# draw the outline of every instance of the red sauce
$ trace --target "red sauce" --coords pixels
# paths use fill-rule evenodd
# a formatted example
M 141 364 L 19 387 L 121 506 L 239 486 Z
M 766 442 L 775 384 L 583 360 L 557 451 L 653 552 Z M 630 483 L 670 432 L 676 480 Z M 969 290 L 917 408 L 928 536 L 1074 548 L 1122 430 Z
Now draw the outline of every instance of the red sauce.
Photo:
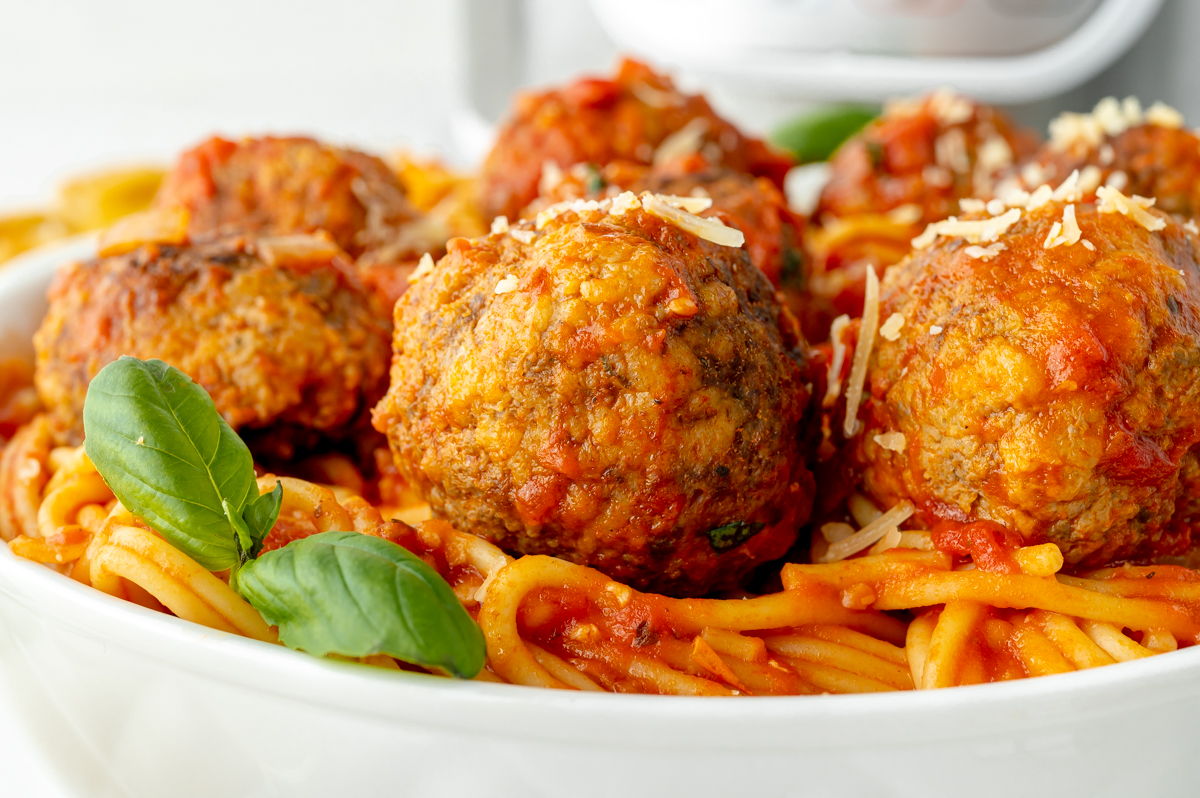
M 978 521 L 967 523 L 945 521 L 936 525 L 932 531 L 932 543 L 940 550 L 958 557 L 970 557 L 978 569 L 989 572 L 1016 574 L 1021 572 L 1012 553 L 1024 543 L 1020 536 L 997 523 L 989 521 Z

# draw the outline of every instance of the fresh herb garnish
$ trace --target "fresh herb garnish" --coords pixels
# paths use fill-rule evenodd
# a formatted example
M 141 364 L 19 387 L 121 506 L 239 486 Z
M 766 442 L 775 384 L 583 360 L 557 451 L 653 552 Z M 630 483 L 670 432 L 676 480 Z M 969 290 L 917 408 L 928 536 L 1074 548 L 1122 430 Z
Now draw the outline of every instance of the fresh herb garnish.
M 217 412 L 210 396 L 180 371 L 159 360 L 143 361 L 125 356 L 106 366 L 90 383 L 83 411 L 86 453 L 121 503 L 174 545 L 209 570 L 223 570 L 242 563 L 235 537 L 241 537 L 241 547 L 252 550 L 270 528 L 264 513 L 256 513 L 253 526 L 243 519 L 247 506 L 258 506 L 258 493 L 252 457 L 247 447 Z M 237 528 L 245 537 L 233 534 Z
M 738 521 L 713 528 L 706 533 L 712 547 L 717 553 L 722 553 L 740 545 L 755 535 L 763 528 L 764 524 L 760 522 L 753 522 Z
M 400 546 L 385 540 L 353 532 L 329 532 L 302 539 L 269 553 L 246 565 L 239 574 L 239 589 L 269 623 L 278 626 L 281 640 L 287 645 L 317 655 L 332 653 L 355 657 L 383 653 L 411 663 L 462 677 L 474 677 L 483 666 L 486 650 L 483 633 L 464 610 L 448 584 L 426 563 Z
M 831 157 L 838 147 L 878 115 L 878 108 L 849 104 L 837 104 L 818 107 L 782 125 L 771 136 L 772 142 L 788 151 L 802 163 L 825 161 Z
M 319 655 L 331 653 L 353 657 L 379 653 L 462 677 L 473 677 L 482 669 L 486 650 L 482 634 L 445 581 L 425 563 L 395 543 L 357 533 L 333 531 L 316 534 L 259 557 L 262 544 L 278 518 L 283 496 L 282 484 L 260 496 L 250 451 L 217 411 L 211 397 L 183 373 L 161 361 L 123 357 L 103 368 L 90 385 L 84 407 L 85 451 L 121 504 L 210 571 L 232 569 L 230 582 L 270 623 L 277 624 L 284 644 Z

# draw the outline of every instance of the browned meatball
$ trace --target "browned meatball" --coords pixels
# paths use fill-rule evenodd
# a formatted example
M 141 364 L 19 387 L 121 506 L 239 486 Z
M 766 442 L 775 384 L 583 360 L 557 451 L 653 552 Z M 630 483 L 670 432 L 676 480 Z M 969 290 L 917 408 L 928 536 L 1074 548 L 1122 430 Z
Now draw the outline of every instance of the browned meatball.
M 563 169 L 578 163 L 606 164 L 617 159 L 650 165 L 674 154 L 697 153 L 709 163 L 771 178 L 779 187 L 792 163 L 789 157 L 760 140 L 743 135 L 737 128 L 717 115 L 702 96 L 681 94 L 667 77 L 638 62 L 623 59 L 612 79 L 583 78 L 557 90 L 519 95 L 512 118 L 502 127 L 482 170 L 482 202 L 488 218 L 501 214 L 512 220 L 538 196 L 539 181 L 547 160 Z M 660 151 L 660 146 L 675 133 L 682 133 L 668 152 Z
M 1137 105 L 1128 100 L 1121 107 L 1109 97 L 1090 115 L 1064 114 L 1051 123 L 1052 137 L 1031 160 L 1016 171 L 1025 189 L 1033 190 L 1046 181 L 1055 186 L 1076 170 L 1080 170 L 1090 200 L 1097 185 L 1109 184 L 1127 194 L 1156 198 L 1156 207 L 1171 213 L 1192 217 L 1200 213 L 1200 137 L 1183 127 L 1183 118 L 1166 106 L 1155 106 L 1144 116 Z
M 958 199 L 991 195 L 993 179 L 999 171 L 1034 153 L 1038 140 L 1032 132 L 1016 127 L 1002 111 L 941 89 L 917 100 L 901 100 L 890 103 L 882 116 L 844 144 L 831 160 L 832 174 L 822 193 L 815 216 L 847 217 L 862 214 L 882 214 L 910 204 L 917 209 L 912 223 L 937 221 L 959 212 Z
M 422 489 L 437 514 L 514 552 L 550 554 L 591 566 L 637 587 L 673 594 L 699 594 L 736 583 L 753 565 L 783 555 L 810 511 L 812 482 L 806 463 L 805 419 L 811 395 L 805 346 L 769 283 L 741 249 L 711 244 L 636 207 L 618 216 L 603 210 L 564 211 L 535 233 L 533 224 L 478 240 L 454 239 L 446 256 L 397 303 L 391 389 L 375 412 L 375 428 L 387 434 L 400 471 Z
M 1200 438 L 1200 239 L 1168 215 L 1140 208 L 1121 195 L 1109 195 L 1101 206 L 1055 202 L 1027 211 L 993 243 L 964 241 L 970 226 L 951 226 L 935 244 L 893 267 L 883 281 L 880 320 L 894 319 L 873 347 L 859 448 L 867 490 L 885 503 L 911 498 L 924 522 L 985 520 L 999 522 L 1031 542 L 1054 541 L 1071 564 L 1091 565 L 1185 548 L 1192 531 L 1179 525 L 1195 511 L 1187 506 L 1187 483 L 1196 484 L 1195 444 Z M 1051 247 L 1070 226 L 1069 208 L 1081 233 Z
M 268 266 L 241 237 L 179 247 L 147 244 L 127 254 L 68 265 L 57 273 L 49 291 L 50 310 L 36 335 L 36 385 L 47 408 L 79 438 L 82 434 L 82 409 L 89 382 L 99 370 L 122 355 L 161 359 L 179 368 L 211 394 L 218 410 L 235 429 L 283 424 L 321 432 L 334 432 L 349 424 L 385 391 L 389 353 L 386 313 L 344 270 L 344 265 L 327 260 Z
M 309 233 L 324 229 L 341 248 L 358 260 L 364 280 L 391 301 L 402 293 L 415 262 L 425 252 L 441 253 L 448 233 L 426 220 L 407 198 L 398 178 L 381 159 L 358 151 L 330 146 L 308 138 L 247 138 L 235 143 L 215 136 L 183 154 L 164 182 L 154 201 L 158 208 L 181 206 L 190 212 L 189 230 L 192 235 L 215 233 Z
M 615 160 L 601 168 L 591 164 L 578 164 L 566 171 L 555 185 L 543 186 L 544 192 L 521 213 L 524 218 L 536 218 L 537 213 L 556 202 L 584 198 L 596 199 L 615 196 L 627 189 L 639 194 L 643 191 L 667 195 L 707 197 L 713 201 L 711 207 L 700 212 L 701 216 L 718 218 L 742 231 L 746 236 L 745 247 L 751 260 L 782 293 L 786 302 L 801 324 L 802 332 L 808 340 L 822 340 L 827 337 L 832 314 L 808 289 L 808 262 L 803 249 L 804 218 L 791 211 L 782 192 L 768 179 L 725 168 L 713 167 L 701 158 L 693 156 L 671 161 L 656 168 Z

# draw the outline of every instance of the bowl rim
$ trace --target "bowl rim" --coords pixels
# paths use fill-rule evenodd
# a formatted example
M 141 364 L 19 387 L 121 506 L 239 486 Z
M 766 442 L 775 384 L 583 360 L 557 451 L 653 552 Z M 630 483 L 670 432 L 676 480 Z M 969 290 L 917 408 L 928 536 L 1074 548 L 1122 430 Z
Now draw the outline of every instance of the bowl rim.
M 1022 715 L 1049 717 L 1064 711 L 1092 712 L 1093 702 L 1132 701 L 1143 707 L 1171 700 L 1177 686 L 1188 684 L 1200 692 L 1200 646 L 1085 671 L 947 689 L 847 695 L 767 696 L 737 701 L 703 697 L 587 693 L 452 679 L 410 672 L 399 672 L 314 657 L 285 648 L 209 628 L 108 596 L 38 563 L 22 559 L 5 546 L 0 553 L 0 597 L 21 606 L 41 623 L 50 622 L 90 639 L 136 653 L 167 667 L 255 691 L 378 719 L 460 728 L 467 722 L 481 731 L 511 734 L 514 713 L 546 723 L 522 722 L 521 738 L 595 739 L 587 724 L 623 734 L 615 746 L 637 741 L 658 747 L 675 745 L 661 736 L 664 729 L 699 723 L 719 725 L 724 749 L 794 748 L 795 737 L 779 738 L 780 729 L 801 727 L 810 733 L 834 722 L 858 727 L 863 746 L 873 726 L 895 728 L 889 721 L 906 724 L 925 739 L 946 739 L 970 730 L 986 709 L 994 719 Z M 22 254 L 0 267 L 0 312 L 13 294 L 44 290 L 57 266 L 94 252 L 94 237 L 85 237 Z M 830 734 L 827 744 L 836 744 L 837 734 Z M 936 716 L 939 723 L 921 723 Z M 964 721 L 946 725 L 946 718 Z

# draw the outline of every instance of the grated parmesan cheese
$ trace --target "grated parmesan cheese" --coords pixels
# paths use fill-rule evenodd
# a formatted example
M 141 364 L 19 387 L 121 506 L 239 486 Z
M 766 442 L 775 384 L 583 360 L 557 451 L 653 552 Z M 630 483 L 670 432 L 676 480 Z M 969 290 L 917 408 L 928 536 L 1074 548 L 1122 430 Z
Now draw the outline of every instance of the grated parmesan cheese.
M 1081 243 L 1087 250 L 1091 251 L 1095 251 L 1095 246 L 1089 240 L 1085 239 L 1081 239 Z
M 518 287 L 518 280 L 513 274 L 508 274 L 496 284 L 494 291 L 496 295 L 511 293 L 516 291 Z
M 833 406 L 840 394 L 842 386 L 841 373 L 844 364 L 847 347 L 842 339 L 842 334 L 850 322 L 850 317 L 844 313 L 832 322 L 830 330 L 830 339 L 832 346 L 832 356 L 828 371 L 827 390 L 822 403 L 823 407 L 828 408 Z
M 410 283 L 421 279 L 433 271 L 434 266 L 434 262 L 431 254 L 427 252 L 420 259 L 417 267 L 409 278 Z
M 1119 213 L 1130 218 L 1140 224 L 1149 231 L 1157 231 L 1166 227 L 1166 220 L 1152 214 L 1146 210 L 1154 205 L 1155 200 L 1138 196 L 1128 197 L 1115 188 L 1103 186 L 1097 189 L 1098 211 L 1102 213 Z
M 687 157 L 699 152 L 704 142 L 704 138 L 710 127 L 709 121 L 702 117 L 696 117 L 681 128 L 663 140 L 653 154 L 652 165 L 659 166 L 679 158 Z
M 564 181 L 564 172 L 554 160 L 548 159 L 544 161 L 538 187 L 539 194 L 548 194 L 557 188 Z
M 1160 102 L 1156 102 L 1146 111 L 1145 118 L 1146 122 L 1165 128 L 1178 129 L 1184 126 L 1184 116 L 1177 110 Z
M 536 236 L 535 232 L 531 230 L 520 228 L 511 228 L 508 234 L 514 239 L 522 243 L 527 244 L 532 243 Z
M 952 216 L 945 221 L 930 223 L 923 234 L 912 240 L 913 247 L 919 249 L 925 248 L 932 244 L 938 236 L 961 237 L 973 244 L 989 243 L 995 241 L 1020 219 L 1021 211 L 1017 208 L 1012 208 L 1003 214 L 989 219 L 964 221 Z
M 899 339 L 900 335 L 900 331 L 904 325 L 906 319 L 898 312 L 890 315 L 879 330 L 881 337 L 888 341 L 895 341 Z
M 873 438 L 874 442 L 887 451 L 903 452 L 906 447 L 906 439 L 904 434 L 900 432 L 888 432 L 874 435 Z
M 492 222 L 490 232 L 493 234 L 503 234 L 508 232 L 509 228 L 507 217 L 503 215 L 494 218 Z
M 1156 103 L 1144 112 L 1136 97 L 1128 97 L 1119 103 L 1113 96 L 1101 100 L 1090 114 L 1064 113 L 1050 123 L 1051 145 L 1060 152 L 1079 146 L 1088 148 L 1101 146 L 1105 136 L 1116 136 L 1135 126 L 1148 124 L 1175 129 L 1183 126 L 1184 118 L 1177 110 L 1162 103 Z M 1115 155 L 1109 145 L 1108 150 L 1100 149 L 1100 164 L 1109 165 Z
M 630 191 L 625 191 L 612 199 L 608 213 L 613 216 L 622 216 L 629 211 L 641 208 L 641 204 L 636 195 Z
M 931 325 L 929 329 L 929 333 L 934 336 L 939 335 L 944 331 L 944 327 L 937 325 Z
M 1062 222 L 1055 221 L 1043 244 L 1043 248 L 1050 249 L 1063 245 L 1073 245 L 1080 240 L 1082 233 L 1077 223 L 1074 204 L 1069 204 L 1064 208 Z
M 846 395 L 846 410 L 843 431 L 846 438 L 853 437 L 858 431 L 857 413 L 861 402 L 869 359 L 878 325 L 879 307 L 879 281 L 873 265 L 867 265 L 865 295 L 863 314 L 861 318 L 858 343 L 855 349 Z
M 1200 227 L 1198 227 L 1195 221 L 1189 218 L 1182 226 L 1189 232 L 1195 235 L 1200 235 Z
M 1006 249 L 1005 243 L 997 242 L 985 247 L 974 245 L 965 248 L 964 253 L 970 257 L 983 260 L 988 261 Z
M 949 88 L 944 87 L 936 90 L 929 96 L 929 103 L 933 114 L 943 126 L 949 126 L 961 124 L 970 120 L 974 113 L 973 103 Z
M 1078 186 L 1079 190 L 1084 194 L 1092 194 L 1101 183 L 1103 175 L 1102 170 L 1094 164 L 1086 165 L 1080 174 Z
M 897 207 L 887 212 L 888 221 L 898 225 L 913 225 L 920 221 L 923 215 L 923 211 L 919 205 L 908 203 Z
M 1121 170 L 1116 170 L 1110 174 L 1108 178 L 1105 182 L 1105 186 L 1121 191 L 1125 189 L 1128 184 L 1128 177 L 1127 173 Z
M 970 169 L 970 161 L 967 151 L 967 145 L 966 136 L 961 128 L 952 128 L 941 135 L 935 141 L 935 160 L 938 165 L 959 174 L 966 174 Z
M 737 248 L 745 244 L 745 235 L 738 228 L 728 227 L 718 219 L 701 217 L 668 203 L 658 196 L 645 191 L 639 199 L 644 211 L 712 243 Z
M 828 550 L 818 561 L 825 563 L 840 561 L 873 545 L 885 536 L 891 528 L 898 529 L 901 524 L 913 515 L 914 507 L 909 501 L 902 501 L 852 535 L 830 544 Z
M 986 207 L 986 211 L 993 216 L 997 216 L 1003 213 L 1007 210 L 1007 205 L 1002 199 L 992 199 L 987 202 Z
M 959 199 L 960 210 L 964 213 L 984 213 L 988 205 L 983 200 L 968 198 Z

